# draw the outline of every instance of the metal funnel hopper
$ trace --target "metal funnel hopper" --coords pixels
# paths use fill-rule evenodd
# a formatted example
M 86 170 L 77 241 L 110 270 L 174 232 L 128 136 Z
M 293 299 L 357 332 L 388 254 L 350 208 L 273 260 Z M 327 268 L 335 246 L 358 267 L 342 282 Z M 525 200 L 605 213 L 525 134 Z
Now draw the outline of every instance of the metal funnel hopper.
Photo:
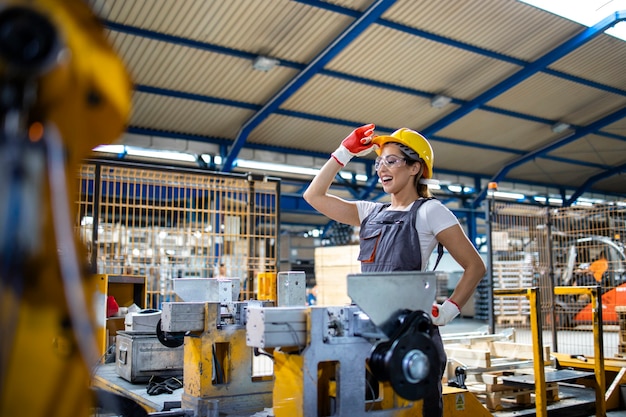
M 436 295 L 436 274 L 431 271 L 424 272 L 412 271 L 397 271 L 393 272 L 371 272 L 347 275 L 347 291 L 353 302 L 369 317 L 372 322 L 389 337 L 398 325 L 398 318 L 405 314 L 406 310 L 414 311 L 421 310 L 430 315 Z

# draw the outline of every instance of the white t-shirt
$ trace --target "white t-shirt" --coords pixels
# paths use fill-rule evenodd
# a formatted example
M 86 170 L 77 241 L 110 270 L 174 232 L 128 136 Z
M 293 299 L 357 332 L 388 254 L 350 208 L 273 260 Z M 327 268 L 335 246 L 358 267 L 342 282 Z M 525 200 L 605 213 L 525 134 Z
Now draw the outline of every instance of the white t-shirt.
M 415 226 L 419 237 L 422 260 L 422 270 L 426 270 L 428 266 L 428 261 L 432 252 L 437 245 L 436 235 L 442 231 L 460 223 L 455 215 L 442 203 L 438 200 L 432 199 L 423 203 L 421 207 L 417 210 L 416 222 Z M 360 223 L 375 209 L 384 203 L 365 201 L 356 201 Z M 409 211 L 413 204 L 410 204 L 404 211 Z

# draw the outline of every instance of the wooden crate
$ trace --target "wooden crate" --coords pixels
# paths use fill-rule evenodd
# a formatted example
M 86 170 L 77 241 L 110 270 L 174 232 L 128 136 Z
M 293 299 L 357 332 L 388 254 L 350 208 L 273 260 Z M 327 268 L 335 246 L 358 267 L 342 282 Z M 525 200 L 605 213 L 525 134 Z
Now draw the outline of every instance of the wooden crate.
M 359 245 L 346 245 L 342 246 L 336 246 L 320 247 L 315 249 L 315 271 L 317 290 L 317 305 L 322 306 L 333 306 L 350 304 L 351 300 L 347 293 L 347 275 L 361 272 L 360 262 L 357 259 L 359 251 Z
M 479 341 L 468 344 L 445 344 L 444 348 L 449 359 L 453 359 L 468 366 L 472 366 L 484 368 L 492 366 L 492 362 L 497 359 L 501 362 L 505 360 L 515 361 L 524 360 L 533 360 L 533 348 L 532 344 L 519 343 L 504 341 L 489 341 L 485 342 Z M 546 365 L 550 365 L 550 346 L 544 346 L 543 351 L 544 361 Z

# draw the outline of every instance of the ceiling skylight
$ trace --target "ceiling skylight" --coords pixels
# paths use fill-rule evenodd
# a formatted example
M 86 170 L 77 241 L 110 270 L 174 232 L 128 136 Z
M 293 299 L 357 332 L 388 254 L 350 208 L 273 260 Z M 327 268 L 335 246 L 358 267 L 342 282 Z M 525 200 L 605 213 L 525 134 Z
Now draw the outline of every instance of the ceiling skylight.
M 611 14 L 617 11 L 626 11 L 626 0 L 518 0 L 520 1 L 563 17 L 584 25 L 589 27 L 594 25 Z M 623 21 L 617 24 L 604 33 L 626 40 L 626 22 Z

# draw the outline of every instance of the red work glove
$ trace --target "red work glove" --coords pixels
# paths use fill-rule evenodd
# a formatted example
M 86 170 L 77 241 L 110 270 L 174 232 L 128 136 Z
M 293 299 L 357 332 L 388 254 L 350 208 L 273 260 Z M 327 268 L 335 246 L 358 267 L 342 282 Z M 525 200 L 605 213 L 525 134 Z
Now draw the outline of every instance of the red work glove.
M 442 326 L 447 324 L 460 314 L 460 309 L 458 305 L 453 301 L 448 299 L 441 304 L 433 304 L 431 314 L 432 323 L 438 326 Z
M 377 147 L 371 141 L 373 138 L 374 124 L 367 124 L 356 129 L 342 141 L 341 145 L 330 155 L 341 165 L 344 166 L 355 156 L 365 156 Z

